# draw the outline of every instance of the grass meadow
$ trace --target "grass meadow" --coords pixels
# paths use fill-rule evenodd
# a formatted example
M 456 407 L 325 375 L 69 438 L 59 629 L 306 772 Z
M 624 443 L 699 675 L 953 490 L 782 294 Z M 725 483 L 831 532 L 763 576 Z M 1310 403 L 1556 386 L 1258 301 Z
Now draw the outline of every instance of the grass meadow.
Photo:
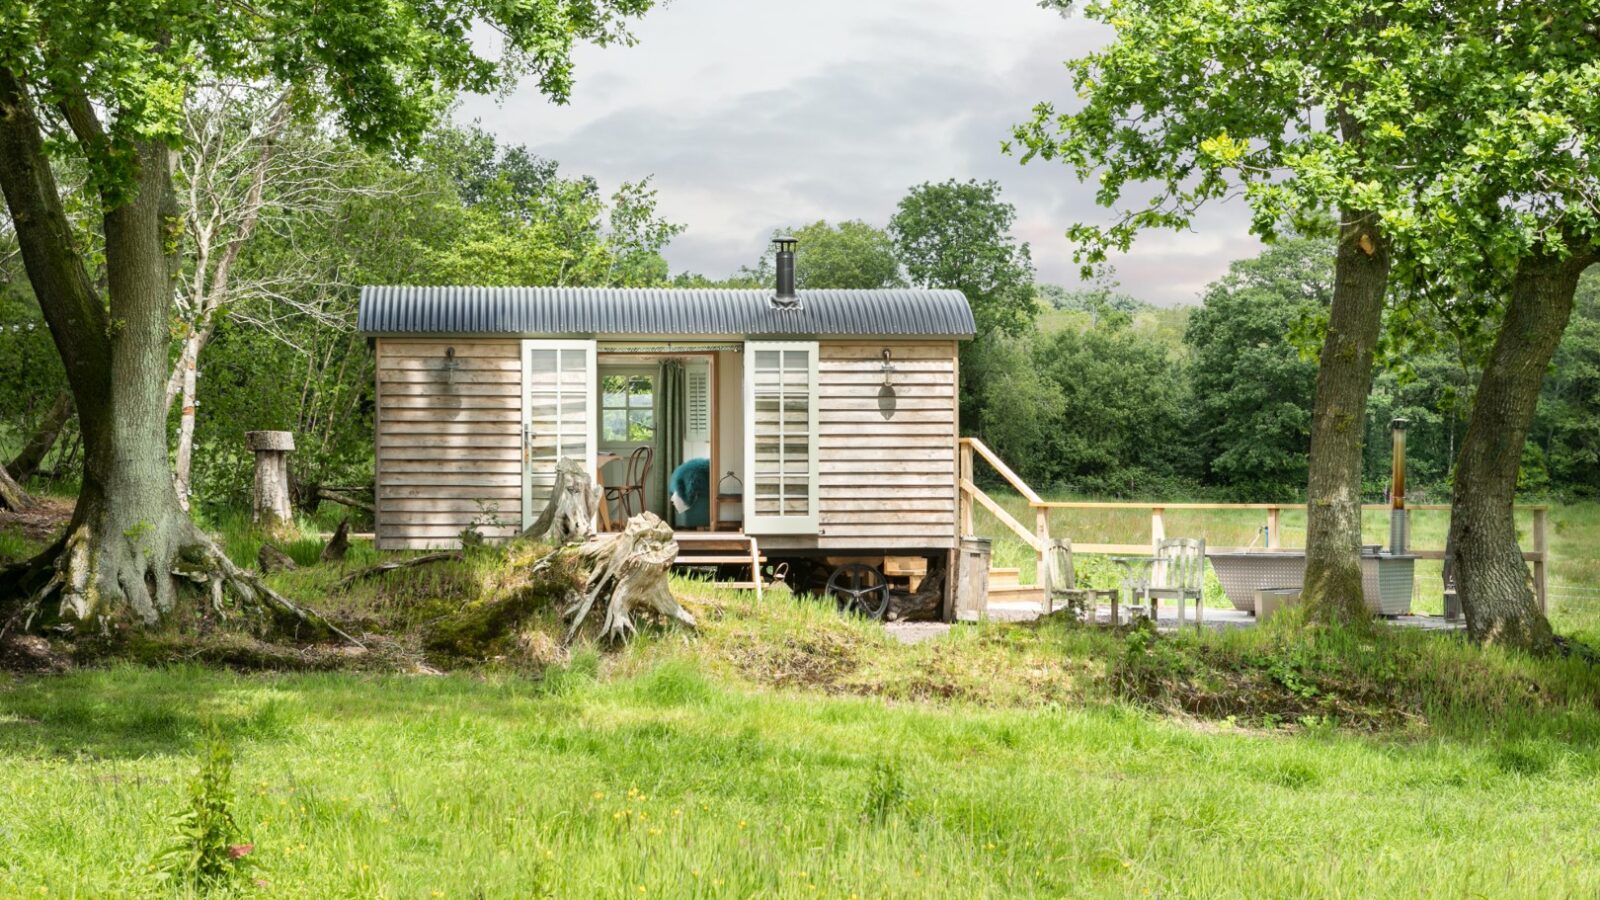
M 1536 661 L 1467 646 L 1454 636 L 1401 630 L 1301 637 L 1286 626 L 1175 638 L 1050 623 L 970 625 L 910 646 L 810 598 L 715 591 L 684 581 L 676 586 L 701 625 L 697 634 L 648 628 L 626 648 L 561 647 L 554 600 L 534 610 L 492 659 L 445 674 L 241 672 L 168 658 L 160 665 L 109 664 L 51 676 L 0 675 L 0 897 L 179 896 L 150 869 L 173 838 L 210 732 L 232 750 L 232 811 L 251 863 L 214 895 L 249 897 L 1009 897 L 1600 896 L 1600 670 L 1581 660 Z M 377 557 L 359 542 L 345 565 L 315 565 L 317 521 L 284 548 L 306 567 L 271 577 L 276 587 L 366 627 L 421 628 L 441 609 L 474 605 L 503 577 L 493 556 L 409 570 L 336 591 L 340 575 Z M 1590 547 L 1600 511 L 1587 505 L 1552 511 L 1555 585 L 1594 586 Z M 1137 541 L 1149 519 L 1136 513 L 1057 514 L 1053 529 L 1078 541 Z M 1170 513 L 1167 531 L 1247 545 L 1255 515 Z M 208 522 L 242 563 L 260 547 L 241 519 Z M 1562 630 L 1593 629 L 1587 606 L 1552 607 Z M 1442 541 L 1442 529 L 1419 513 L 1417 543 Z M 1285 543 L 1297 543 L 1301 520 L 1288 516 Z M 1089 578 L 1110 572 L 1084 559 Z
M 228 892 L 240 896 L 383 897 L 1471 896 L 1593 896 L 1600 891 L 1600 750 L 1593 698 L 1492 719 L 1442 714 L 1431 728 L 1376 736 L 1323 727 L 1277 732 L 1168 717 L 1103 696 L 1092 671 L 1090 637 L 987 625 L 907 648 L 848 622 L 841 646 L 869 658 L 859 688 L 944 664 L 976 663 L 953 697 L 912 702 L 867 694 L 773 687 L 751 680 L 736 651 L 752 628 L 797 639 L 822 622 L 813 604 L 776 593 L 766 605 L 711 615 L 699 642 L 668 634 L 604 656 L 585 651 L 536 678 L 492 672 L 431 677 L 340 674 L 239 674 L 195 667 L 115 668 L 4 682 L 0 695 L 0 895 L 105 897 L 161 894 L 147 867 L 169 836 L 206 727 L 218 728 L 234 751 L 235 814 L 255 863 Z M 983 682 L 983 667 L 1023 662 L 1056 667 L 1049 680 L 1082 689 L 1014 695 Z M 1434 638 L 1420 653 L 1460 654 Z

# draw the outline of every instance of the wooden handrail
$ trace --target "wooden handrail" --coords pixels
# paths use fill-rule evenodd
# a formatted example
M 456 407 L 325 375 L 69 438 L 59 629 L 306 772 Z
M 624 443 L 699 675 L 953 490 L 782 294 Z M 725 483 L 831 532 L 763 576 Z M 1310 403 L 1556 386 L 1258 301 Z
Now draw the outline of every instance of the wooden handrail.
M 1034 501 L 1029 498 L 1029 505 L 1037 508 L 1058 509 L 1129 509 L 1204 510 L 1292 510 L 1305 508 L 1306 503 L 1238 503 L 1099 501 Z M 1447 504 L 1415 504 L 1407 503 L 1406 509 L 1425 511 L 1449 511 L 1452 507 Z M 1550 508 L 1546 504 L 1515 504 L 1514 509 L 1518 511 L 1546 511 Z M 1362 504 L 1363 511 L 1386 511 L 1392 508 L 1389 504 Z
M 1042 552 L 1043 546 L 1033 534 L 987 494 L 969 480 L 963 478 L 960 482 L 961 490 L 984 506 L 995 518 L 1015 532 L 1026 543 L 1037 552 Z
M 971 448 L 986 461 L 1020 494 L 1033 506 L 1039 506 L 1045 503 L 1019 476 L 979 439 L 970 437 L 960 439 L 962 444 Z
M 1281 514 L 1284 510 L 1305 509 L 1305 503 L 1236 503 L 1100 501 L 1045 501 L 977 437 L 959 438 L 959 532 L 964 537 L 973 533 L 971 510 L 974 499 L 1034 550 L 1038 557 L 1038 571 L 1044 572 L 1045 552 L 1050 543 L 1049 512 L 1056 509 L 1150 510 L 1152 545 L 1165 536 L 1164 513 L 1174 510 L 1250 510 L 1267 512 L 1267 551 L 1281 550 Z M 1036 515 L 1036 531 L 1031 531 L 973 482 L 973 455 L 981 456 L 1027 503 Z M 1532 563 L 1536 595 L 1541 611 L 1546 607 L 1549 558 L 1547 504 L 1514 504 L 1514 510 L 1533 513 L 1532 550 L 1522 552 L 1523 559 Z M 1075 544 L 1076 551 L 1088 553 L 1141 553 L 1151 548 L 1143 544 Z M 1406 511 L 1448 512 L 1452 507 L 1447 504 L 1407 504 Z M 1445 551 L 1408 548 L 1408 553 L 1420 559 L 1443 560 Z M 1391 504 L 1362 504 L 1362 511 L 1389 511 Z M 1215 552 L 1224 552 L 1222 548 L 1211 548 Z

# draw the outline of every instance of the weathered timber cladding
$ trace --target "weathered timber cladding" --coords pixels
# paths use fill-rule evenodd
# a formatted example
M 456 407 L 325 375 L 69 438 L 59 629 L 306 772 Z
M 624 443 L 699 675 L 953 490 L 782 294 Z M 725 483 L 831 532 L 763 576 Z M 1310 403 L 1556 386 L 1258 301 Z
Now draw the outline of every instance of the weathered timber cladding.
M 824 341 L 819 346 L 818 400 L 820 484 L 820 533 L 815 544 L 822 549 L 951 548 L 956 542 L 957 470 L 956 342 L 950 341 L 922 342 L 873 341 L 853 342 Z M 894 415 L 886 419 L 880 409 L 878 394 L 884 382 L 883 349 L 890 349 L 895 403 Z
M 381 550 L 457 547 L 461 530 L 474 525 L 485 537 L 502 538 L 514 535 L 521 518 L 521 401 L 520 342 L 513 340 L 418 340 L 383 338 L 377 340 L 378 369 L 376 543 Z
M 820 343 L 818 382 L 819 534 L 778 536 L 763 541 L 775 549 L 812 547 L 829 550 L 952 548 L 956 542 L 957 488 L 956 342 L 950 341 L 833 341 Z M 511 537 L 519 524 L 522 500 L 520 343 L 516 340 L 378 338 L 378 390 L 377 439 L 377 543 L 382 550 L 456 547 L 460 530 L 475 525 L 487 538 Z M 895 413 L 886 420 L 879 404 L 884 348 L 891 350 Z M 722 404 L 737 406 L 737 397 L 721 397 Z

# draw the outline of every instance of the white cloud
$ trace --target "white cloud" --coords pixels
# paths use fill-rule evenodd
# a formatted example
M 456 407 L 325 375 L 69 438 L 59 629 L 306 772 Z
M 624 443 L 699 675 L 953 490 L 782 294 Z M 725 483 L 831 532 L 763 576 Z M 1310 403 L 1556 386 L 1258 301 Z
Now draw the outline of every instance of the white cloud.
M 636 47 L 582 48 L 576 55 L 577 83 L 570 105 L 556 106 L 523 87 L 501 103 L 477 97 L 464 104 L 461 116 L 561 163 L 568 172 L 592 174 L 608 186 L 654 174 L 664 215 L 690 227 L 666 253 L 674 268 L 721 276 L 757 259 L 772 228 L 822 219 L 885 223 L 908 186 L 948 178 L 995 178 L 1018 211 L 1018 237 L 1030 241 L 1041 279 L 1073 283 L 1078 275 L 1064 231 L 1073 221 L 1109 221 L 1110 214 L 1094 205 L 1092 191 L 1058 163 L 1020 164 L 1000 152 L 1000 143 L 1040 99 L 1067 102 L 1071 91 L 1061 61 L 1091 49 L 1106 37 L 1098 25 L 1041 10 L 1029 0 L 820 0 L 798 5 L 759 0 L 678 0 L 653 12 L 636 28 Z M 1158 303 L 1192 302 L 1204 284 L 1221 274 L 1231 260 L 1254 254 L 1260 245 L 1246 233 L 1246 215 L 1236 205 L 1206 212 L 1194 233 L 1150 235 L 1116 263 L 1120 280 L 1133 294 Z

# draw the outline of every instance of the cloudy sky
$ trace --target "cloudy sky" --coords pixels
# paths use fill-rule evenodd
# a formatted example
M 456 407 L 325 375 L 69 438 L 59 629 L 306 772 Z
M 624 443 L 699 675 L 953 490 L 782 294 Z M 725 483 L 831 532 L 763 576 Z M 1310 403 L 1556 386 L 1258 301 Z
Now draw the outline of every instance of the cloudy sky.
M 570 105 L 556 107 L 525 87 L 502 99 L 472 98 L 459 115 L 559 162 L 567 172 L 593 174 L 606 189 L 653 174 L 664 216 L 689 227 L 666 252 L 673 269 L 723 277 L 759 257 L 775 227 L 858 218 L 883 226 L 908 186 L 951 178 L 997 179 L 1018 211 L 1017 237 L 1030 242 L 1041 280 L 1075 284 L 1077 270 L 1064 231 L 1072 222 L 1109 219 L 1064 165 L 1036 162 L 1026 166 L 1000 152 L 1000 143 L 1040 99 L 1064 102 L 1071 93 L 1061 62 L 1095 47 L 1108 33 L 1095 24 L 1040 9 L 1030 0 L 672 0 L 636 26 L 637 46 L 581 49 L 576 58 L 577 84 Z M 1257 252 L 1241 207 L 1210 210 L 1191 232 L 1147 234 L 1117 265 L 1117 277 L 1131 294 L 1161 304 L 1187 303 L 1232 260 Z

